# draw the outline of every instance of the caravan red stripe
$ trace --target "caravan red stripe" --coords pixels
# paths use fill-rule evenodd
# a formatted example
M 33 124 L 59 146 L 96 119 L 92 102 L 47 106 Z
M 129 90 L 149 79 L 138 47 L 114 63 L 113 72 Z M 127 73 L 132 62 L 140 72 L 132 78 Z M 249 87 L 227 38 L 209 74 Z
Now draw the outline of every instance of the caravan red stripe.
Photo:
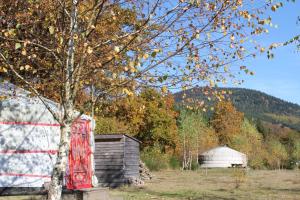
M 58 151 L 56 150 L 2 150 L 1 152 L 0 150 L 0 154 L 25 154 L 36 153 L 40 153 L 53 154 L 53 155 L 58 153 Z
M 56 126 L 54 127 L 62 126 L 60 124 L 56 124 L 42 123 L 24 122 L 0 122 L 0 124 L 11 125 L 26 125 L 41 126 Z
M 51 178 L 51 176 L 47 175 L 42 175 L 28 174 L 13 173 L 0 173 L 0 176 L 13 176 L 24 177 L 28 177 L 43 178 Z

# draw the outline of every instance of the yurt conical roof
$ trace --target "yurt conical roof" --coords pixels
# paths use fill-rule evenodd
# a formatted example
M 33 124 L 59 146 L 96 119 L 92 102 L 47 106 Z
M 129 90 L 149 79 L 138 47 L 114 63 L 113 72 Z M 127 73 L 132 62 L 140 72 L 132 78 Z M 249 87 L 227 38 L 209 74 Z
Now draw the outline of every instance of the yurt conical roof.
M 220 146 L 216 147 L 207 151 L 202 153 L 201 155 L 220 155 L 225 156 L 229 155 L 227 156 L 241 155 L 245 155 L 245 154 L 235 150 L 226 146 Z

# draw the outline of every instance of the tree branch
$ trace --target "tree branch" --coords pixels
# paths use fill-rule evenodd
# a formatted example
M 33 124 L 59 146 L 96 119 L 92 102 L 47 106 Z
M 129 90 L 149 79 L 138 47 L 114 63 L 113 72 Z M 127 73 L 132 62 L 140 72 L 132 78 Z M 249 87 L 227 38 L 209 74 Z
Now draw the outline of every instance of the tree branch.
M 62 67 L 63 65 L 63 64 L 61 60 L 52 49 L 50 49 L 47 47 L 43 45 L 33 42 L 32 42 L 28 40 L 26 41 L 27 40 L 22 40 L 10 38 L 7 38 L 0 35 L 0 38 L 4 40 L 16 42 L 23 43 L 27 43 L 31 45 L 39 47 L 51 53 L 54 57 L 59 63 Z
M 32 84 L 23 78 L 14 68 L 12 64 L 10 64 L 6 57 L 5 57 L 1 51 L 0 52 L 0 56 L 4 62 L 14 74 L 17 77 L 27 85 L 40 100 L 45 106 L 47 109 L 52 115 L 56 121 L 61 124 L 62 123 L 60 118 L 59 115 L 56 114 L 46 102 L 36 89 L 32 86 Z

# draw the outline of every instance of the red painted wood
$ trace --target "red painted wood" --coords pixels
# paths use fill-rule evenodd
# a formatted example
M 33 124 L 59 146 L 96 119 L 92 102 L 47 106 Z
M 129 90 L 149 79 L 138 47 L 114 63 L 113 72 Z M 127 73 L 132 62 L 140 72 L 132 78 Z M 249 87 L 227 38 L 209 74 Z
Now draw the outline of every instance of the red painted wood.
M 89 126 L 90 122 L 86 120 L 78 120 L 73 124 L 71 132 L 71 142 L 69 156 L 69 171 L 67 177 L 67 183 L 66 185 L 68 189 L 75 189 L 92 188 L 91 158 L 90 137 L 91 131 Z

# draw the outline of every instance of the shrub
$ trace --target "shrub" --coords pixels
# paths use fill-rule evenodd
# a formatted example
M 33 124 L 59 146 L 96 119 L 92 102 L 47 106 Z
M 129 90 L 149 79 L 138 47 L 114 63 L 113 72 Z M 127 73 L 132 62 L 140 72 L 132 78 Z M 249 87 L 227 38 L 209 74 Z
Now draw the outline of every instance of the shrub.
M 236 190 L 237 189 L 241 186 L 241 184 L 245 182 L 247 177 L 247 174 L 245 169 L 241 168 L 234 168 L 233 175 L 232 173 L 234 180 Z
M 149 147 L 145 148 L 143 152 L 141 154 L 141 158 L 142 160 L 151 171 L 157 171 L 168 168 L 169 158 L 170 157 L 166 154 L 162 153 L 160 148 L 159 145 L 155 144 L 153 147 Z
M 191 164 L 191 170 L 198 170 L 199 168 L 199 163 L 197 163 L 194 159 Z
M 169 167 L 172 169 L 179 169 L 181 167 L 181 163 L 179 159 L 175 156 L 173 155 L 174 156 L 170 156 L 169 161 Z
M 96 120 L 96 128 L 95 132 L 99 134 L 104 133 L 122 133 L 127 132 L 128 128 L 124 123 L 117 119 L 113 117 L 97 117 Z

